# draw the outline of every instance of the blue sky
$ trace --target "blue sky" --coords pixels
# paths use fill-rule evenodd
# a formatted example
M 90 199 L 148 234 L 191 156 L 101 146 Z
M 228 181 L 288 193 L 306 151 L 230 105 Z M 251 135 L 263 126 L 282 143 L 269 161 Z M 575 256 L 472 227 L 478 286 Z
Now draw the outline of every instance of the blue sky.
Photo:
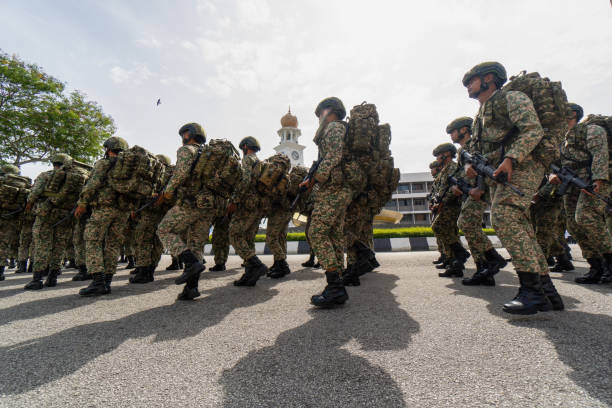
M 392 150 L 401 171 L 426 171 L 433 147 L 448 140 L 444 132 L 445 125 L 457 116 L 474 115 L 478 102 L 469 99 L 460 81 L 464 71 L 483 60 L 499 60 L 511 74 L 536 70 L 553 79 L 562 81 L 570 100 L 581 103 L 587 112 L 611 114 L 612 76 L 612 9 L 608 0 L 470 1 L 273 1 L 269 0 L 233 1 L 200 0 L 168 1 L 1 1 L 0 6 L 3 22 L 0 27 L 1 49 L 42 66 L 49 73 L 68 83 L 69 88 L 82 90 L 116 120 L 119 135 L 156 153 L 166 153 L 174 159 L 180 140 L 176 131 L 183 123 L 196 121 L 204 125 L 210 138 L 228 138 L 236 143 L 247 134 L 257 137 L 263 145 L 262 158 L 271 155 L 278 140 L 279 119 L 290 106 L 299 119 L 307 164 L 317 156 L 312 139 L 317 123 L 313 110 L 321 98 L 332 95 L 340 97 L 348 108 L 365 100 L 376 103 L 382 120 L 390 123 L 393 131 Z M 33 165 L 23 171 L 34 176 L 42 167 Z M 159 97 L 163 105 L 154 106 Z

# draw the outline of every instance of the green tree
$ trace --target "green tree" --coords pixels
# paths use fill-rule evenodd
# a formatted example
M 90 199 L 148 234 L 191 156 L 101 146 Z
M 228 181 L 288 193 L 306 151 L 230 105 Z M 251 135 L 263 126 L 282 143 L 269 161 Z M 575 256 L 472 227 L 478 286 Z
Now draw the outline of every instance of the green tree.
M 110 116 L 104 114 L 100 106 L 94 102 L 86 100 L 86 96 L 78 90 L 66 95 L 64 84 L 55 78 L 46 74 L 39 66 L 23 62 L 15 56 L 10 56 L 0 51 L 0 161 L 12 163 L 20 167 L 22 164 L 46 161 L 52 153 L 60 151 L 68 154 L 80 161 L 91 162 L 102 153 L 101 143 L 115 132 L 114 122 Z

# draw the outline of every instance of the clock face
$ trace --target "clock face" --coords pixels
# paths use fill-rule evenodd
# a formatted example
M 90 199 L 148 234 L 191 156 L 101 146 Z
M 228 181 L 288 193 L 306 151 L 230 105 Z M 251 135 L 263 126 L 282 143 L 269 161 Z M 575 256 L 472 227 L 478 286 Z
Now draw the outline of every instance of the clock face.
M 293 151 L 291 154 L 291 156 L 294 160 L 298 160 L 300 157 L 300 155 L 297 151 Z

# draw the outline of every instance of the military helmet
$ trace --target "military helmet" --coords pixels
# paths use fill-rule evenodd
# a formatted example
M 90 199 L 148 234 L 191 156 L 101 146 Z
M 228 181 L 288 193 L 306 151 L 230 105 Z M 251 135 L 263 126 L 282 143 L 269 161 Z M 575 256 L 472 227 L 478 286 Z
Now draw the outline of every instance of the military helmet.
M 584 113 L 583 108 L 579 105 L 575 103 L 569 103 L 568 106 L 570 110 L 571 111 L 576 112 L 576 118 L 577 122 L 581 122 L 580 121 L 584 115 Z
M 5 164 L 0 167 L 0 172 L 3 174 L 9 174 L 20 175 L 20 168 L 12 164 Z
M 247 136 L 241 140 L 239 144 L 239 148 L 242 149 L 244 145 L 245 146 L 250 149 L 257 151 L 261 150 L 260 144 L 259 143 L 256 138 L 251 136 Z
M 322 100 L 317 106 L 315 110 L 315 116 L 319 117 L 323 110 L 330 108 L 332 112 L 336 114 L 340 120 L 344 119 L 346 115 L 346 110 L 342 102 L 339 98 L 335 97 L 329 97 Z
M 429 168 L 431 169 L 435 169 L 439 168 L 440 164 L 441 163 L 436 160 L 434 161 L 429 164 Z
M 446 152 L 450 152 L 454 158 L 454 155 L 455 157 L 457 151 L 455 146 L 451 143 L 443 143 L 436 147 L 433 151 L 433 156 L 438 156 L 438 155 Z
M 53 155 L 52 155 L 49 161 L 53 164 L 58 163 L 62 165 L 63 166 L 69 166 L 73 163 L 73 159 L 70 155 L 63 153 L 57 153 Z
M 193 122 L 195 123 L 189 123 L 184 125 L 180 128 L 178 132 L 181 137 L 185 132 L 187 132 L 188 131 L 191 136 L 196 138 L 198 137 L 202 139 L 202 143 L 206 143 L 206 134 L 204 129 L 200 124 Z
M 469 131 L 471 132 L 472 127 L 473 119 L 469 117 L 459 117 L 451 122 L 448 126 L 447 124 L 446 130 L 447 134 L 451 134 L 454 130 L 458 130 L 462 128 L 463 127 L 468 127 Z
M 103 147 L 108 150 L 115 150 L 119 151 L 126 150 L 129 148 L 127 141 L 120 137 L 114 136 L 112 136 L 104 142 Z
M 167 156 L 163 154 L 158 154 L 154 156 L 166 166 L 170 166 L 171 164 L 171 159 Z
M 466 88 L 471 79 L 477 76 L 483 77 L 489 73 L 493 73 L 496 77 L 495 82 L 499 89 L 507 80 L 507 74 L 505 68 L 500 63 L 496 62 L 484 62 L 475 66 L 467 72 L 464 76 L 462 80 L 463 84 Z

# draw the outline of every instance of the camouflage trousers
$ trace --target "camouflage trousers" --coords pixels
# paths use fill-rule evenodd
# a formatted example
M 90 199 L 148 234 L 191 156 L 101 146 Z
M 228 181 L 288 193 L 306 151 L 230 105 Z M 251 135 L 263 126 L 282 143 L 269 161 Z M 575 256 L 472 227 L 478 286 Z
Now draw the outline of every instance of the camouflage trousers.
M 268 220 L 266 234 L 266 243 L 273 255 L 275 261 L 281 261 L 287 259 L 287 239 L 288 225 L 292 218 L 293 212 L 285 209 L 274 207 L 269 216 L 268 215 Z
M 375 209 L 369 206 L 366 197 L 359 197 L 351 202 L 347 209 L 345 219 L 344 228 L 345 244 L 347 256 L 347 264 L 354 264 L 357 260 L 357 251 L 354 245 L 358 241 L 374 250 L 373 235 L 373 222 Z
M 71 226 L 70 227 L 71 232 L 68 239 L 64 253 L 64 258 L 69 259 L 75 259 L 75 253 L 72 230 L 73 232 L 73 223 L 71 219 L 71 221 L 67 223 Z
M 452 258 L 453 254 L 450 246 L 458 242 L 459 242 L 459 235 L 457 223 L 461 209 L 461 206 L 457 203 L 449 203 L 440 208 L 439 212 L 432 224 L 432 229 L 436 237 L 441 241 L 444 255 L 448 258 Z
M 85 214 L 80 218 L 76 219 L 73 225 L 73 242 L 75 254 L 75 262 L 77 266 L 86 265 L 86 258 L 85 231 L 86 224 L 89 219 L 89 214 Z
M 560 199 L 560 206 L 559 213 L 556 220 L 554 228 L 554 238 L 551 245 L 549 249 L 549 256 L 560 256 L 564 254 L 566 250 L 567 241 L 565 237 L 566 227 L 566 219 L 564 207 L 563 199 Z
M 216 265 L 226 264 L 229 254 L 230 239 L 229 232 L 230 220 L 224 216 L 215 217 L 212 238 L 212 250 L 214 254 L 214 261 Z
M 13 257 L 13 247 L 15 239 L 19 239 L 20 221 L 17 217 L 13 219 L 0 219 L 0 266 L 8 266 L 7 259 Z
M 483 262 L 486 260 L 484 255 L 487 251 L 492 249 L 493 245 L 488 237 L 484 232 L 482 228 L 483 217 L 488 203 L 482 199 L 477 201 L 469 196 L 462 204 L 457 224 L 464 234 L 469 248 L 475 262 Z
M 344 226 L 347 208 L 352 200 L 352 192 L 349 186 L 338 186 L 322 185 L 316 195 L 314 203 L 314 209 L 311 216 L 311 224 L 309 230 L 310 240 L 315 254 L 319 262 L 326 271 L 336 271 L 341 274 L 344 266 L 344 249 L 345 243 L 344 230 Z
M 524 193 L 522 197 L 514 193 L 507 187 L 494 183 L 490 184 L 492 223 L 502 244 L 509 252 L 516 271 L 530 273 L 548 274 L 548 266 L 542 250 L 538 244 L 532 224 L 529 210 L 531 199 L 536 192 L 544 175 L 544 166 L 529 156 L 514 169 L 511 182 Z
M 435 237 L 438 252 L 442 255 L 446 256 L 446 252 L 443 246 L 443 242 L 437 237 L 436 237 L 434 233 L 434 239 Z
M 33 248 L 32 242 L 33 240 L 32 235 L 33 225 L 36 217 L 31 214 L 27 214 L 29 215 L 24 216 L 20 232 L 18 258 L 19 261 L 26 261 L 31 255 Z
M 121 251 L 121 255 L 130 256 L 135 256 L 135 244 L 134 240 L 135 236 L 134 234 L 136 226 L 136 222 L 129 218 L 128 225 L 123 239 L 123 243 Z
M 158 226 L 164 217 L 164 213 L 155 209 L 152 210 L 146 209 L 142 211 L 134 229 L 134 245 L 135 263 L 137 267 L 156 266 L 160 261 L 163 251 L 163 245 L 156 233 Z
M 561 211 L 564 203 L 560 197 L 556 198 L 541 199 L 536 203 L 531 205 L 531 212 L 532 222 L 535 229 L 536 238 L 546 258 L 553 256 L 553 247 L 557 247 L 558 235 Z
M 199 260 L 203 260 L 203 254 L 204 246 L 208 239 L 210 228 L 216 215 L 214 210 L 200 208 L 195 205 L 188 202 L 179 202 L 166 213 L 159 225 L 157 229 L 157 234 L 164 247 L 169 251 L 171 255 L 176 257 L 186 250 L 190 250 Z
M 72 230 L 72 222 L 64 222 L 54 228 L 53 225 L 67 215 L 70 211 L 52 210 L 49 215 L 37 215 L 32 229 L 33 243 L 33 249 L 32 254 L 34 261 L 33 268 L 34 272 L 38 272 L 43 271 L 47 266 L 51 270 L 60 270 L 64 252 Z
M 231 222 L 229 228 L 231 245 L 233 246 L 235 251 L 243 260 L 247 260 L 256 255 L 255 244 L 255 238 L 261 221 L 264 215 L 261 211 L 253 210 L 249 210 L 239 206 L 239 207 L 232 216 Z
M 124 239 L 130 212 L 113 207 L 100 206 L 94 208 L 85 228 L 86 265 L 88 272 L 92 274 L 97 273 L 114 274 L 116 270 L 120 249 Z
M 606 223 L 605 203 L 574 188 L 572 188 L 564 198 L 564 203 L 568 230 L 572 236 L 578 243 L 585 258 L 600 257 L 604 254 L 612 252 L 612 239 Z M 611 188 L 607 183 L 605 187 L 600 193 L 605 196 L 608 196 Z

